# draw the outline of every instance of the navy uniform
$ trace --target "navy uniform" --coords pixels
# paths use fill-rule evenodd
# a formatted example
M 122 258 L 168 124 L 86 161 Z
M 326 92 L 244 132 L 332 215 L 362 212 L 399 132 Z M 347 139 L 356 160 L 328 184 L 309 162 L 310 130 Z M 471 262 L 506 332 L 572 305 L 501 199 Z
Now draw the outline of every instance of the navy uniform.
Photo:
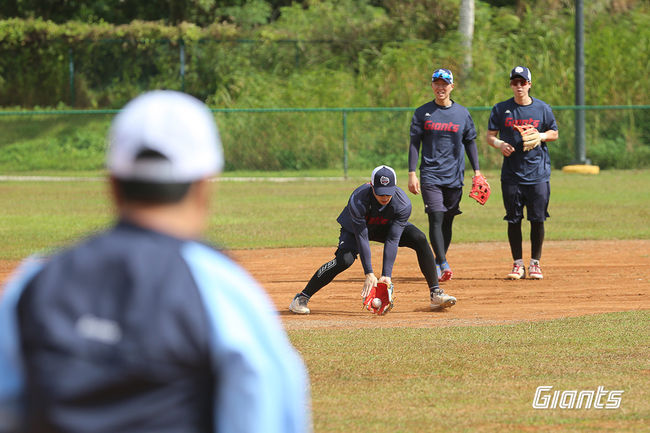
M 558 127 L 551 107 L 543 101 L 528 95 L 528 103 L 524 105 L 517 103 L 514 97 L 496 104 L 492 109 L 488 123 L 488 131 L 498 134 L 500 140 L 512 146 L 514 150 L 510 155 L 504 156 L 501 171 L 501 186 L 506 214 L 504 218 L 508 223 L 508 236 L 514 263 L 512 272 L 507 275 L 509 279 L 525 278 L 525 270 L 523 265 L 521 224 L 523 217 L 523 208 L 527 207 L 527 218 L 531 224 L 531 262 L 529 268 L 529 276 L 538 279 L 543 278 L 539 262 L 541 255 L 544 236 L 544 222 L 549 215 L 551 161 L 547 144 L 543 140 L 540 145 L 528 151 L 524 151 L 522 137 L 514 126 L 531 125 L 540 132 L 557 131 Z M 530 69 L 518 65 L 511 71 L 510 80 L 523 80 L 528 86 L 531 82 Z
M 446 254 L 451 243 L 453 219 L 457 215 L 462 213 L 459 208 L 464 182 L 465 160 L 466 154 L 474 171 L 480 170 L 476 142 L 477 134 L 473 120 L 468 110 L 463 106 L 449 99 L 450 106 L 440 106 L 433 100 L 419 107 L 415 111 L 410 125 L 409 172 L 414 173 L 419 162 L 421 190 L 426 212 L 429 220 L 429 235 L 436 258 L 436 263 L 441 269 L 441 282 L 451 278 L 452 273 L 446 259 Z M 432 81 L 441 80 L 453 87 L 453 74 L 447 69 L 437 69 L 432 76 Z
M 334 259 L 322 265 L 314 274 L 303 290 L 295 296 L 290 306 L 291 311 L 298 314 L 310 314 L 307 303 L 314 294 L 333 280 L 336 276 L 350 267 L 359 255 L 365 275 L 373 272 L 369 240 L 384 243 L 382 269 L 382 276 L 391 277 L 393 267 L 399 247 L 408 247 L 415 250 L 420 268 L 429 288 L 433 308 L 440 308 L 441 302 L 446 307 L 454 304 L 457 299 L 445 294 L 439 288 L 435 268 L 434 258 L 424 233 L 408 221 L 412 208 L 410 200 L 402 189 L 396 186 L 396 178 L 393 168 L 380 166 L 373 171 L 372 182 L 360 186 L 353 191 L 347 204 L 336 220 L 341 226 L 338 244 Z M 385 206 L 378 202 L 373 191 L 378 195 L 384 195 L 379 182 L 382 177 L 389 179 L 386 185 L 390 187 L 391 200 Z
M 0 300 L 0 432 L 198 432 L 303 432 L 309 430 L 308 383 L 305 367 L 285 335 L 272 304 L 260 286 L 244 270 L 219 251 L 200 242 L 173 234 L 168 224 L 159 231 L 152 228 L 150 222 L 132 217 L 141 208 L 132 201 L 128 213 L 118 201 L 119 219 L 115 226 L 51 257 L 27 259 L 7 285 Z M 159 194 L 154 203 L 160 205 L 163 195 L 174 194 L 183 186 L 197 187 L 222 166 L 221 148 L 211 112 L 200 102 L 179 92 L 159 91 L 140 96 L 126 106 L 113 123 L 108 163 L 112 181 L 124 185 L 123 196 L 155 190 Z M 169 216 L 175 202 L 166 207 Z M 196 224 L 182 226 L 195 231 Z

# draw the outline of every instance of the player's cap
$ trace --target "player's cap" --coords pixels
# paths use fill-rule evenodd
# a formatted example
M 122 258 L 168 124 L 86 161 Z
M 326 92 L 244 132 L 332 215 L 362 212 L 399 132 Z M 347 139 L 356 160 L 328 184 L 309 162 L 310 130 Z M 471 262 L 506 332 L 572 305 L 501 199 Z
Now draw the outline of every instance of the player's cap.
M 448 83 L 449 84 L 453 84 L 453 75 L 451 71 L 450 70 L 441 68 L 434 71 L 432 75 L 432 82 L 436 80 L 437 79 L 441 79 Z
M 371 177 L 371 181 L 375 194 L 380 195 L 393 195 L 395 190 L 397 181 L 395 171 L 390 167 L 383 165 L 374 168 Z
M 175 91 L 159 90 L 146 93 L 131 100 L 116 117 L 112 123 L 108 138 L 107 167 L 110 173 L 118 179 L 162 183 L 187 183 L 217 174 L 223 167 L 223 151 L 216 123 L 212 114 L 205 104 L 187 94 Z
M 529 69 L 523 66 L 515 66 L 517 67 L 513 68 L 510 74 L 510 80 L 511 80 L 518 77 L 522 78 L 529 82 L 533 82 L 532 81 L 531 73 Z

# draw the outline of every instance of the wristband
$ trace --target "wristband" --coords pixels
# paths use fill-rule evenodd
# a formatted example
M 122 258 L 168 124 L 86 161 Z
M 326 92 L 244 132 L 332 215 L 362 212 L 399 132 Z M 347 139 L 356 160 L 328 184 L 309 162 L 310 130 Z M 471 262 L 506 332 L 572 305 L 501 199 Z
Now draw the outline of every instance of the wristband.
M 544 132 L 545 133 L 540 133 L 540 139 L 541 141 L 546 142 L 547 138 L 547 134 Z
M 500 147 L 504 142 L 504 141 L 497 138 L 495 138 L 494 143 L 493 141 L 495 148 L 497 147 Z

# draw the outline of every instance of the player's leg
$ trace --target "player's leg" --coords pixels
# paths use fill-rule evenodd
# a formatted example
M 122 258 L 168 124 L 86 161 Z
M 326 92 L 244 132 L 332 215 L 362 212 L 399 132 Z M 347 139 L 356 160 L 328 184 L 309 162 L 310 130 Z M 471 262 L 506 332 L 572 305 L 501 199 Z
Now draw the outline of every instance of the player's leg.
M 436 211 L 427 214 L 429 225 L 429 237 L 435 256 L 435 261 L 437 265 L 446 261 L 446 251 L 442 227 L 444 218 L 444 212 Z
M 531 259 L 529 267 L 529 277 L 535 279 L 542 279 L 543 275 L 541 269 L 540 262 L 545 234 L 545 229 L 544 222 L 548 216 L 548 205 L 550 197 L 550 184 L 547 182 L 539 184 L 528 186 L 526 191 L 527 211 L 531 226 L 530 236 L 531 246 Z
M 442 231 L 445 255 L 447 254 L 452 238 L 452 229 L 455 216 L 462 213 L 459 208 L 459 206 L 462 196 L 462 188 L 448 188 L 442 187 L 443 195 L 444 205 L 447 210 L 444 215 L 442 223 Z M 443 268 L 443 275 L 440 281 L 443 281 L 451 278 L 452 274 L 451 269 L 447 268 L 445 276 L 445 271 Z
M 447 263 L 444 239 L 442 228 L 444 215 L 447 210 L 444 204 L 443 192 L 441 188 L 435 185 L 425 184 L 421 186 L 421 191 L 429 223 L 429 239 L 435 255 L 436 266 L 441 270 L 438 272 L 440 281 L 445 281 L 451 277 L 449 265 Z M 447 274 L 443 273 L 446 268 L 448 270 Z
M 453 306 L 456 302 L 456 298 L 446 294 L 439 288 L 437 273 L 435 269 L 435 260 L 425 234 L 413 224 L 408 223 L 403 232 L 398 245 L 401 247 L 407 247 L 413 249 L 416 253 L 420 269 L 428 285 L 431 303 L 432 308 L 445 308 Z
M 513 184 L 507 184 L 502 182 L 502 191 L 504 207 L 506 211 L 504 219 L 508 222 L 507 234 L 513 260 L 513 268 L 506 278 L 511 279 L 520 279 L 525 278 L 525 269 L 523 261 L 522 244 L 522 237 L 521 222 L 523 218 L 523 207 L 524 203 L 522 194 L 519 185 Z
M 299 314 L 309 314 L 310 311 L 307 305 L 311 297 L 317 292 L 328 284 L 338 275 L 350 267 L 354 262 L 358 254 L 356 250 L 351 250 L 347 247 L 342 247 L 342 245 L 351 246 L 356 245 L 356 241 L 354 235 L 342 229 L 339 241 L 339 247 L 335 253 L 335 257 L 331 260 L 321 266 L 313 275 L 305 287 L 300 293 L 296 294 L 289 307 L 292 312 Z
M 448 213 L 445 213 L 442 224 L 442 232 L 443 236 L 445 253 L 447 253 L 449 249 L 451 243 L 453 232 L 453 221 L 456 215 Z
M 430 289 L 435 289 L 438 285 L 438 280 L 436 272 L 434 256 L 425 234 L 414 225 L 408 222 L 400 238 L 399 247 L 407 247 L 413 249 L 416 253 L 419 267 Z

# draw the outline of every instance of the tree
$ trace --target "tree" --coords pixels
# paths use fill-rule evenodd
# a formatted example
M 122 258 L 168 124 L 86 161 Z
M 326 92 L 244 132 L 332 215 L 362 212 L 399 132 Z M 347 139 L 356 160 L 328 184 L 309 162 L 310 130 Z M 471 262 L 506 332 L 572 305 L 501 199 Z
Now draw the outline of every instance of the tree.
M 459 32 L 461 33 L 462 45 L 464 50 L 463 69 L 465 75 L 469 75 L 473 64 L 472 53 L 472 44 L 474 29 L 474 11 L 475 9 L 474 0 L 461 0 L 459 15 Z

